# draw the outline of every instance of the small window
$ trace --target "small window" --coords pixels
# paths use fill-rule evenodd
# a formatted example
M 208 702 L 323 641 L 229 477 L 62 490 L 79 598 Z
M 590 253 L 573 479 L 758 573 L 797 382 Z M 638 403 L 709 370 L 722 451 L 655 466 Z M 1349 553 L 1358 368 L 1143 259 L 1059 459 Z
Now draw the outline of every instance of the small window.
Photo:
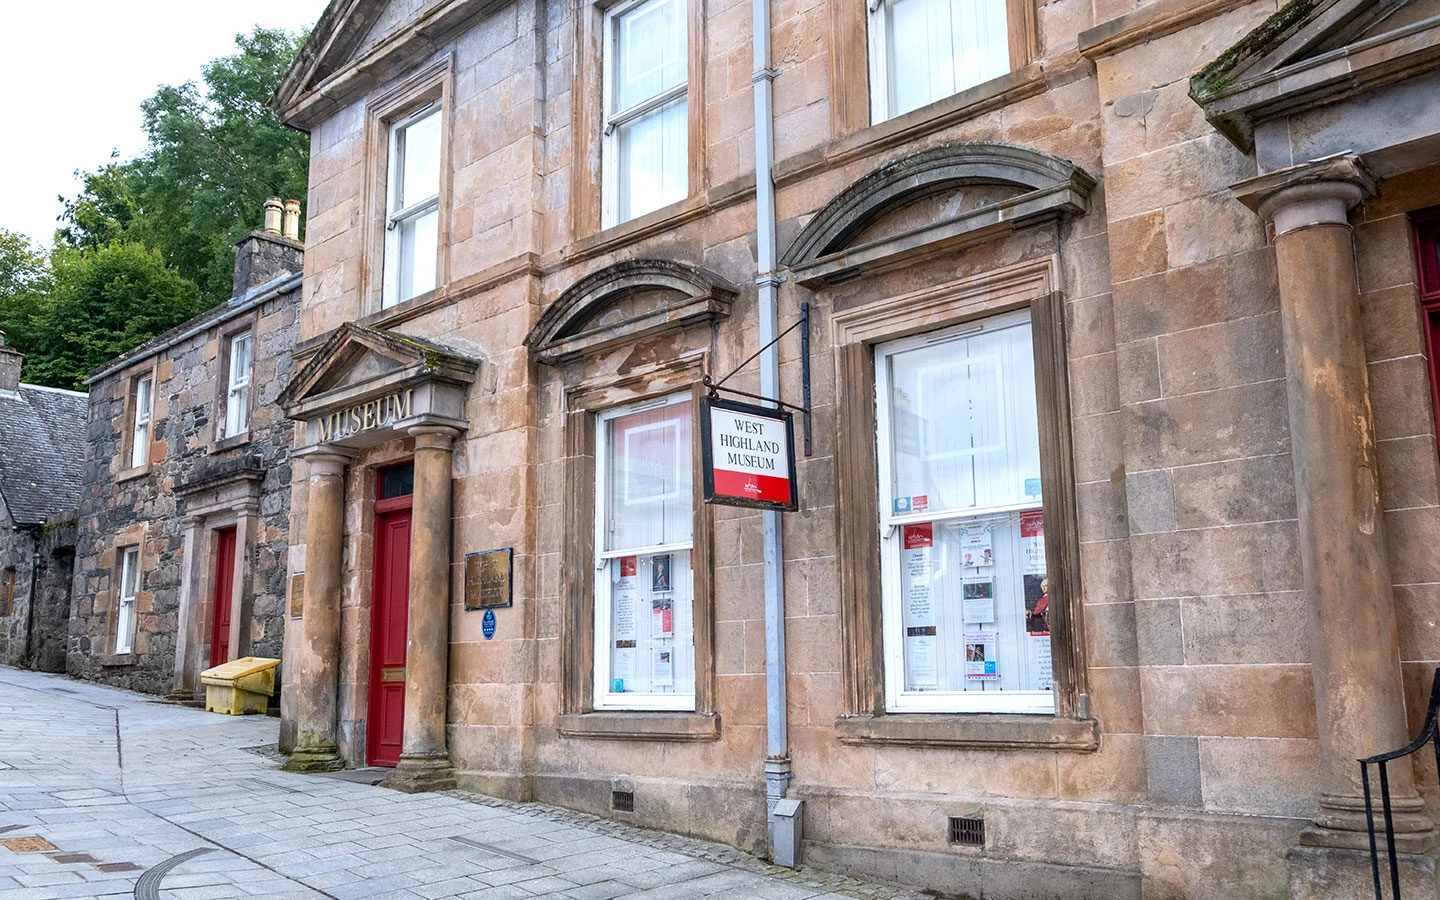
M 1034 354 L 1028 310 L 878 346 L 876 354 L 886 705 L 892 711 L 943 712 L 987 711 L 1053 713 L 1051 645 Z
M 405 464 L 391 467 L 381 470 L 379 478 L 379 499 L 383 500 L 397 498 L 413 494 L 414 472 L 413 464 Z
M 688 393 L 610 411 L 597 418 L 597 537 L 595 708 L 626 709 L 695 709 L 695 677 L 692 593 L 692 405 Z
M 130 468 L 140 467 L 148 463 L 151 438 L 153 375 L 146 375 L 135 381 L 133 400 L 133 431 L 131 436 L 130 457 Z
M 392 125 L 390 133 L 385 265 L 382 305 L 387 308 L 434 289 L 437 281 L 439 197 L 441 153 L 441 118 L 438 106 L 433 105 Z
M 687 18 L 684 0 L 646 0 L 624 4 L 606 14 L 604 59 L 603 226 L 616 225 L 685 198 L 688 192 L 688 59 Z
M 117 606 L 115 641 L 115 654 L 127 654 L 133 652 L 133 637 L 135 626 L 135 604 L 140 580 L 138 547 L 131 546 L 123 549 L 120 582 L 120 591 Z
M 226 411 L 224 435 L 230 437 L 240 434 L 248 428 L 248 420 L 251 374 L 251 334 L 247 332 L 231 338 L 228 352 L 229 364 Z
M 1005 74 L 1011 70 L 1010 42 L 1007 24 L 1007 0 L 870 0 L 870 23 L 873 120 L 877 122 L 892 118 Z

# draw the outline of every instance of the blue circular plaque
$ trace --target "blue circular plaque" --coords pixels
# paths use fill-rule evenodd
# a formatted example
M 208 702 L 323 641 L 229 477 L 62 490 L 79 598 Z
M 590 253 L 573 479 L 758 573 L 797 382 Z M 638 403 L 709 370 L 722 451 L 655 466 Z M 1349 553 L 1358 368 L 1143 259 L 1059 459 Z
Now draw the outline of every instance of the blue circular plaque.
M 493 638 L 496 628 L 497 620 L 493 609 L 486 609 L 482 621 L 482 631 L 484 638 L 488 640 Z

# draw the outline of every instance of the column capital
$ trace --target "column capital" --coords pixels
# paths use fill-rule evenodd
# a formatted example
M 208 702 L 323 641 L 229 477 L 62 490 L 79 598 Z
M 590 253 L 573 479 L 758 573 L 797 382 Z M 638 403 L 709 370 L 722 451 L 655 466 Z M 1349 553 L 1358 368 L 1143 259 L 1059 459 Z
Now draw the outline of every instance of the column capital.
M 323 445 L 316 445 L 293 451 L 292 457 L 306 460 L 310 476 L 327 475 L 343 476 L 345 466 L 358 455 L 357 451 L 346 448 Z
M 1239 201 L 1273 224 L 1277 236 L 1311 225 L 1330 224 L 1348 225 L 1348 210 L 1376 193 L 1376 180 L 1358 157 L 1353 155 L 1339 155 L 1278 170 L 1235 184 L 1231 190 Z
M 447 425 L 426 424 L 413 426 L 407 429 L 407 433 L 416 440 L 416 450 L 425 449 L 438 449 L 449 450 L 453 441 L 460 433 L 459 429 Z

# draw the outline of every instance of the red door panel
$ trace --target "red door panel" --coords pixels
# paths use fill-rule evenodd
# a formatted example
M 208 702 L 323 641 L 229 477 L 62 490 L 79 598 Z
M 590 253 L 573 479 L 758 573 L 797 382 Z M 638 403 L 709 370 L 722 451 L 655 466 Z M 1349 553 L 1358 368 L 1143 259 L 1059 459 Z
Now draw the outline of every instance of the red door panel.
M 367 757 L 370 765 L 393 766 L 399 762 L 403 731 L 411 512 L 407 507 L 380 512 L 376 519 L 372 614 L 370 684 L 367 729 Z
M 215 570 L 213 580 L 215 587 L 213 603 L 210 667 L 218 666 L 230 660 L 230 634 L 236 541 L 236 529 L 232 527 L 216 531 Z

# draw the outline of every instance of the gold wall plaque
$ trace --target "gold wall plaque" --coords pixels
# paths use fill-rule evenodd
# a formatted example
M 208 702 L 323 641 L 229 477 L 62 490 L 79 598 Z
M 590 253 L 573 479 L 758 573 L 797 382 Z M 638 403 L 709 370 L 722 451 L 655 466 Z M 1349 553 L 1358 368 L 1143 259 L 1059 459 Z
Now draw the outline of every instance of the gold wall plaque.
M 381 673 L 381 681 L 384 683 L 393 683 L 405 681 L 405 667 L 396 667 L 394 668 L 382 668 Z
M 289 616 L 300 619 L 303 615 L 305 573 L 299 573 L 292 576 L 289 581 Z
M 513 603 L 513 548 L 494 550 L 467 554 L 465 569 L 465 609 L 470 610 L 499 607 L 510 607 Z

